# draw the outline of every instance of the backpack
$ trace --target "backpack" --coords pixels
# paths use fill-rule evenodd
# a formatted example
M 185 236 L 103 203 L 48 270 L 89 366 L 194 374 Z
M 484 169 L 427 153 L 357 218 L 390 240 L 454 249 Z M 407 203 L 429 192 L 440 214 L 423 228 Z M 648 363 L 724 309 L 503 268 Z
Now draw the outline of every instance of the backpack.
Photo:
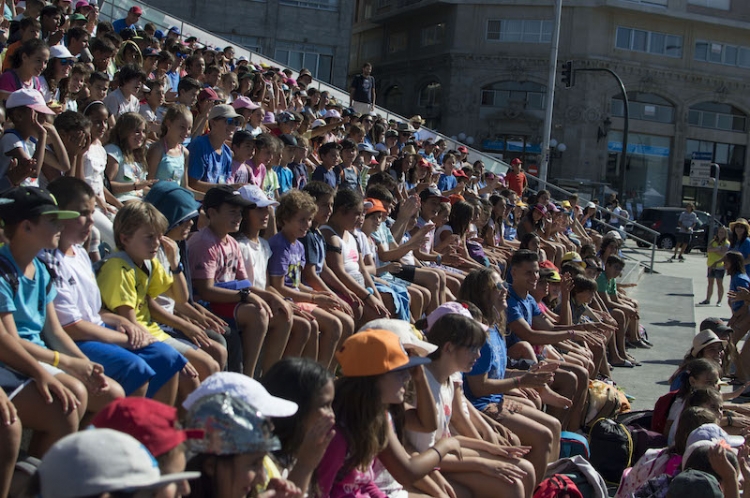
M 639 488 L 633 495 L 634 498 L 666 498 L 668 492 L 669 486 L 674 478 L 674 477 L 667 474 L 662 474 L 651 478 Z
M 561 436 L 560 453 L 559 458 L 568 458 L 576 455 L 580 455 L 589 460 L 590 452 L 588 440 L 583 436 L 574 432 L 562 431 Z
M 660 433 L 646 429 L 639 425 L 632 425 L 624 424 L 630 432 L 633 443 L 633 454 L 632 461 L 635 462 L 650 449 L 663 448 L 667 446 L 668 442 L 667 438 Z
M 533 498 L 583 498 L 583 496 L 578 488 L 572 480 L 568 476 L 561 474 L 555 474 L 541 481 L 534 491 Z
M 19 279 L 18 267 L 9 259 L 5 256 L 0 255 L 0 277 L 8 282 L 11 289 L 13 300 L 17 296 L 20 284 Z M 46 304 L 46 298 L 50 291 L 55 281 L 58 277 L 58 272 L 54 269 L 54 265 L 42 258 L 38 257 L 36 259 L 42 263 L 49 273 L 50 278 L 43 293 L 38 293 L 38 313 L 43 314 Z
M 589 434 L 589 440 L 591 452 L 590 462 L 600 475 L 609 483 L 619 483 L 624 470 L 632 465 L 633 443 L 630 433 L 627 428 L 611 419 L 602 418 L 596 421 L 591 427 Z
M 651 425 L 651 430 L 658 433 L 663 434 L 665 430 L 670 409 L 676 399 L 678 391 L 671 391 L 658 399 L 654 407 Z
M 633 494 L 637 491 L 652 478 L 665 474 L 674 477 L 681 469 L 681 465 L 682 459 L 681 455 L 673 454 L 668 447 L 660 449 L 650 449 L 635 463 L 631 469 L 627 469 L 623 476 L 619 487 L 615 496 L 617 498 L 632 498 Z
M 612 418 L 616 416 L 620 413 L 621 405 L 620 397 L 616 388 L 598 380 L 589 380 L 587 404 L 584 414 L 584 425 L 588 427 L 593 423 L 601 418 Z
M 546 470 L 545 476 L 550 477 L 555 474 L 565 475 L 571 479 L 578 488 L 584 498 L 608 498 L 608 492 L 607 485 L 603 478 L 596 471 L 591 464 L 580 455 L 569 458 L 562 458 L 549 464 Z

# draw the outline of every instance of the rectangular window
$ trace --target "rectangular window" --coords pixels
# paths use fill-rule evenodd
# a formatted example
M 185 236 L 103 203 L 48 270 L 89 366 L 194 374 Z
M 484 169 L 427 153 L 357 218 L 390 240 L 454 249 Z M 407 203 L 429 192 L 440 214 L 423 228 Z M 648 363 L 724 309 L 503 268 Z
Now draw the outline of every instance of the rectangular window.
M 422 28 L 421 33 L 421 41 L 420 45 L 424 47 L 429 46 L 441 44 L 444 40 L 445 23 L 440 23 L 435 25 Z
M 486 32 L 486 39 L 490 41 L 512 42 L 523 43 L 549 43 L 551 40 L 553 25 L 551 20 L 503 20 L 491 19 L 487 21 Z
M 393 33 L 389 36 L 388 43 L 388 52 L 393 53 L 400 52 L 406 50 L 408 37 L 407 32 L 401 32 L 397 33 Z
M 615 47 L 619 49 L 641 52 L 678 58 L 682 58 L 682 49 L 683 37 L 681 36 L 624 27 L 621 26 L 616 29 L 615 43 Z
M 730 10 L 730 0 L 688 0 L 688 4 L 692 5 L 723 10 Z
M 280 5 L 284 5 L 322 10 L 333 11 L 338 10 L 339 0 L 279 0 Z
M 694 60 L 737 67 L 750 68 L 750 47 L 745 47 L 726 44 L 715 42 L 698 40 L 695 44 Z
M 310 70 L 314 78 L 319 79 L 326 82 L 330 82 L 332 77 L 333 59 L 334 52 L 332 47 L 301 44 L 290 42 L 278 41 L 275 53 L 275 59 L 281 63 L 298 70 L 304 67 Z

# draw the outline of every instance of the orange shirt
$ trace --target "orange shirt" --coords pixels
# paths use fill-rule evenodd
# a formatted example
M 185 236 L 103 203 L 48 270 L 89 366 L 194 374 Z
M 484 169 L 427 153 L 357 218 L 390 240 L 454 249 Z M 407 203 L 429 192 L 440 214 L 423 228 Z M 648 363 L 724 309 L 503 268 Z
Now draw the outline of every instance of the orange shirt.
M 2 73 L 12 68 L 12 57 L 15 52 L 22 44 L 20 40 L 18 40 L 7 47 L 4 60 L 2 66 Z
M 511 170 L 506 173 L 505 177 L 508 188 L 516 192 L 519 197 L 522 197 L 523 192 L 528 185 L 527 179 L 523 171 L 515 173 Z

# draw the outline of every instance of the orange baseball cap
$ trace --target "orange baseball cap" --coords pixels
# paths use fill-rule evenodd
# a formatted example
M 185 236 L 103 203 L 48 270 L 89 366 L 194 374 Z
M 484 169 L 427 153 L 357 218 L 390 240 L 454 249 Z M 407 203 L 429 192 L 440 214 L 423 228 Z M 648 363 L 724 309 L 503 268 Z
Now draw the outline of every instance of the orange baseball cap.
M 373 213 L 380 212 L 386 213 L 388 212 L 381 201 L 377 199 L 371 198 L 367 198 L 364 200 L 365 214 L 367 216 Z
M 342 374 L 347 377 L 360 377 L 381 375 L 389 372 L 407 369 L 420 365 L 430 363 L 431 359 L 417 356 L 409 357 L 399 338 L 395 333 L 381 329 L 369 329 L 354 334 L 345 340 L 343 344 L 336 354 L 336 358 L 340 365 Z

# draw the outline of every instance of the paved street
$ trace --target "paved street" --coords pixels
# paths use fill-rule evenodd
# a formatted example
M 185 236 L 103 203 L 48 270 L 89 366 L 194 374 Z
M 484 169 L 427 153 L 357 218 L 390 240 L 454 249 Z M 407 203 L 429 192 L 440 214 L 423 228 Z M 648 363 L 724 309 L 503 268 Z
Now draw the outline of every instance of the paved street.
M 655 274 L 644 273 L 636 287 L 627 291 L 640 302 L 642 324 L 646 329 L 654 346 L 653 350 L 639 349 L 629 351 L 644 365 L 631 369 L 614 369 L 614 377 L 617 383 L 637 399 L 633 403 L 633 410 L 651 409 L 658 397 L 667 392 L 667 380 L 690 347 L 692 338 L 696 332 L 696 325 L 709 316 L 717 316 L 727 319 L 731 314 L 727 306 L 694 306 L 704 299 L 707 287 L 705 254 L 697 251 L 687 255 L 684 263 L 668 263 L 667 259 L 672 255 L 664 251 L 656 251 Z M 633 249 L 629 247 L 624 250 L 625 255 L 648 264 L 651 255 L 650 250 Z M 729 280 L 727 276 L 724 282 L 727 288 Z M 715 290 L 712 304 L 716 302 Z

